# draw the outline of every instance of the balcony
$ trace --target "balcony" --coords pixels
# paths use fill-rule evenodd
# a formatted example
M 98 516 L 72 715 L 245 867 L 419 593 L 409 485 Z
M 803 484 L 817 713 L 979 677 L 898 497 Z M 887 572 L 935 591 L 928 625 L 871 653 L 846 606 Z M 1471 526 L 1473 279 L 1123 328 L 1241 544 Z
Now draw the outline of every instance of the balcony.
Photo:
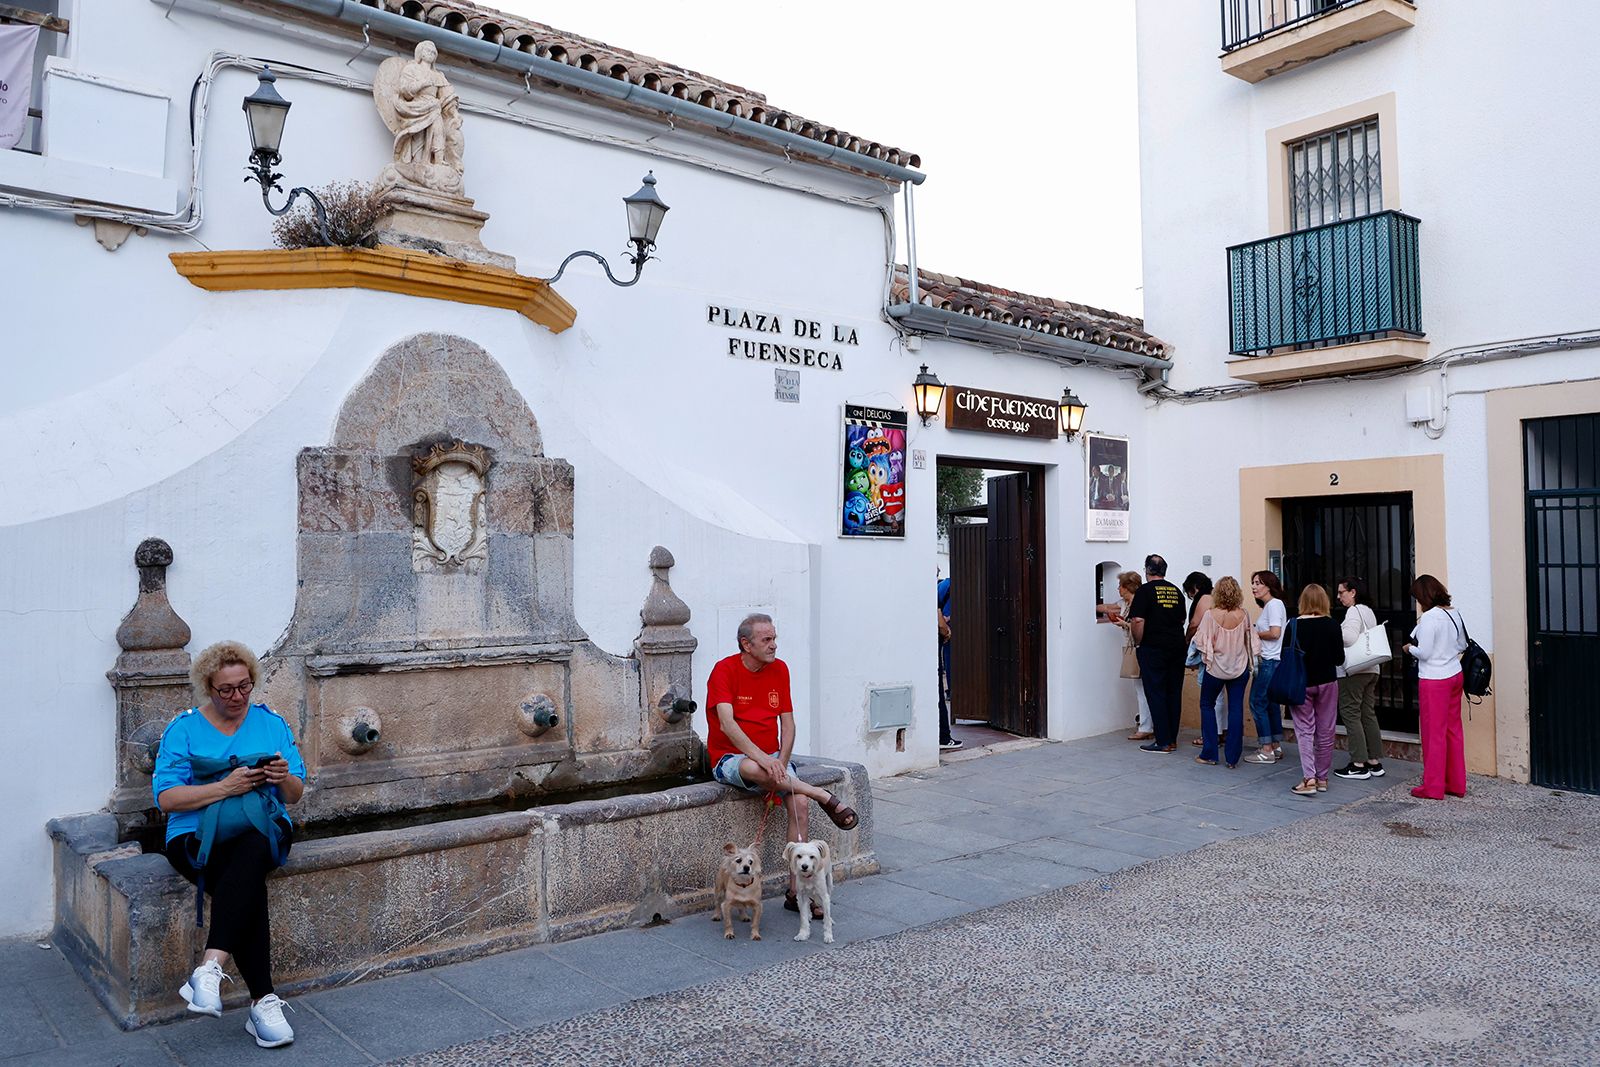
M 1220 0 L 1223 38 L 1222 71 L 1252 83 L 1342 50 L 1411 27 L 1416 19 L 1415 5 L 1404 0 Z
M 1229 247 L 1230 352 L 1243 358 L 1228 363 L 1232 377 L 1260 383 L 1320 377 L 1411 364 L 1426 358 L 1428 345 L 1423 338 L 1420 289 L 1419 220 L 1396 211 L 1388 211 Z

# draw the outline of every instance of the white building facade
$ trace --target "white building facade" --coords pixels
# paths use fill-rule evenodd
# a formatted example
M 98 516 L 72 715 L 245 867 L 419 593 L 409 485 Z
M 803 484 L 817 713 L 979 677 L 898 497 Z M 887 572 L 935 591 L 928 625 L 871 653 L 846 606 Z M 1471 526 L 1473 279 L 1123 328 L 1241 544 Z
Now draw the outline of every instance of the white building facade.
M 1577 670 L 1600 650 L 1595 453 L 1600 394 L 1593 280 L 1600 276 L 1594 170 L 1600 160 L 1599 89 L 1583 75 L 1600 12 L 1589 6 L 1406 3 L 1401 0 L 1225 0 L 1219 5 L 1140 0 L 1138 30 L 1146 324 L 1172 345 L 1175 363 L 1148 431 L 1157 443 L 1143 480 L 1162 504 L 1145 522 L 1181 569 L 1211 554 L 1213 574 L 1276 567 L 1294 584 L 1361 576 L 1389 603 L 1397 635 L 1411 606 L 1402 578 L 1430 572 L 1444 581 L 1495 664 L 1494 696 L 1466 723 L 1469 770 L 1569 788 L 1600 789 L 1596 704 Z M 1407 723 L 1403 678 L 1393 679 L 1386 735 L 1414 741 L 1414 707 Z
M 0 829 L 0 936 L 43 929 L 50 921 L 49 817 L 101 808 L 113 784 L 116 704 L 105 673 L 119 654 L 115 631 L 138 593 L 133 548 L 151 536 L 172 544 L 167 593 L 200 647 L 230 637 L 264 653 L 286 631 L 296 603 L 297 454 L 328 443 L 342 403 L 388 349 L 419 333 L 458 336 L 492 355 L 534 413 L 545 451 L 576 469 L 573 595 L 579 620 L 599 646 L 625 655 L 637 631 L 652 545 L 673 551 L 672 588 L 693 610 L 695 697 L 747 611 L 770 611 L 794 679 L 799 750 L 862 763 L 879 776 L 937 760 L 934 635 L 934 469 L 942 459 L 1031 470 L 1042 488 L 1037 734 L 1067 739 L 1124 725 L 1133 699 L 1114 669 L 1119 635 L 1097 623 L 1089 584 L 1099 569 L 1134 563 L 1134 547 L 1085 541 L 1083 443 L 954 430 L 908 417 L 904 538 L 840 537 L 844 406 L 911 409 L 913 379 L 925 362 L 947 383 L 1053 401 L 1069 386 L 1090 403 L 1089 427 L 1133 436 L 1136 462 L 1148 416 L 1135 384 L 1165 366 L 1161 346 L 1126 319 L 1062 305 L 1025 324 L 992 292 L 964 315 L 925 300 L 904 324 L 892 315 L 895 232 L 915 157 L 772 114 L 731 91 L 658 67 L 611 75 L 619 90 L 668 73 L 643 102 L 555 81 L 556 69 L 608 72 L 580 38 L 546 36 L 465 4 L 96 0 L 23 4 L 71 26 L 47 44 L 36 151 L 0 152 L 0 231 L 15 269 L 3 290 L 7 387 L 0 396 L 0 428 L 15 450 L 0 476 L 7 507 L 0 529 L 0 688 L 7 694 L 6 825 Z M 618 201 L 652 170 L 671 212 L 638 285 L 619 289 L 583 259 L 556 286 L 577 317 L 559 333 L 510 309 L 359 287 L 203 290 L 176 267 L 173 254 L 271 248 L 271 219 L 242 175 L 250 148 L 239 107 L 266 60 L 292 107 L 283 144 L 285 187 L 372 179 L 392 154 L 370 92 L 377 64 L 427 38 L 440 44 L 440 67 L 462 98 L 467 192 L 490 217 L 481 238 L 527 276 L 549 275 L 568 251 L 593 247 L 617 262 L 625 231 Z M 868 717 L 873 691 L 909 689 L 910 715 L 876 729 Z M 828 356 L 784 363 L 762 344 L 801 344 Z M 777 336 L 741 324 L 747 310 L 779 323 Z M 941 313 L 983 327 L 951 332 Z

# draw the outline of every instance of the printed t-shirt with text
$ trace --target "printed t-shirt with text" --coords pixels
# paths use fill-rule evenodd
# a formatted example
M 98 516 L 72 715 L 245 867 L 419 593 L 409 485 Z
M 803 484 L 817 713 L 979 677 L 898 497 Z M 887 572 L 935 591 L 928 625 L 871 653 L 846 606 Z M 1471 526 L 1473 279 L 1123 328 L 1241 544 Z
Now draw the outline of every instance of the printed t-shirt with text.
M 1146 620 L 1140 645 L 1153 650 L 1172 651 L 1186 648 L 1185 630 L 1187 619 L 1184 596 L 1177 586 L 1162 578 L 1144 582 L 1135 593 L 1128 614 L 1128 618 L 1141 618 Z
M 718 704 L 726 703 L 732 705 L 735 722 L 761 751 L 771 753 L 780 750 L 778 720 L 781 714 L 792 713 L 789 672 L 783 660 L 775 660 L 758 672 L 752 672 L 744 666 L 741 655 L 736 654 L 719 661 L 714 667 L 709 678 L 707 700 L 709 727 L 707 743 L 710 761 L 713 766 L 725 755 L 740 752 L 724 734 L 716 708 Z

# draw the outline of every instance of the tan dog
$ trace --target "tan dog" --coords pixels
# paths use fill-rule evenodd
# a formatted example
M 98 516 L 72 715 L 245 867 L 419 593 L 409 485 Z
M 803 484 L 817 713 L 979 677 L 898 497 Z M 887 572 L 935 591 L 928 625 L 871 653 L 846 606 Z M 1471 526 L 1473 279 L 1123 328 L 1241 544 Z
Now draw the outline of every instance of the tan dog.
M 831 849 L 826 841 L 790 842 L 785 846 L 784 856 L 794 880 L 800 917 L 800 930 L 793 940 L 806 941 L 810 936 L 811 913 L 810 906 L 814 900 L 822 911 L 823 941 L 830 944 L 834 942 L 831 911 Z
M 762 909 L 762 896 L 761 859 L 754 847 L 738 848 L 731 843 L 724 845 L 724 854 L 716 875 L 714 888 L 715 904 L 712 920 L 723 919 L 725 939 L 734 939 L 733 909 L 737 907 L 751 909 L 751 940 L 760 940 L 759 925 Z

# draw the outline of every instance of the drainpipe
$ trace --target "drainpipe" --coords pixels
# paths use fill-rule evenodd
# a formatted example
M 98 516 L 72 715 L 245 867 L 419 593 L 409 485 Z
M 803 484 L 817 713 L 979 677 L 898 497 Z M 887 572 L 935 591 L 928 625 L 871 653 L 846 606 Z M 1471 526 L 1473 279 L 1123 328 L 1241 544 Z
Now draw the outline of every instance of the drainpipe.
M 594 72 L 471 37 L 418 20 L 348 0 L 270 0 L 275 4 L 359 27 L 367 27 L 403 39 L 430 40 L 445 52 L 666 114 L 733 133 L 824 162 L 835 162 L 880 177 L 913 185 L 926 180 L 921 172 L 733 115 Z
M 919 303 L 919 286 L 916 247 L 916 237 L 913 196 L 913 185 L 907 183 L 904 187 L 906 222 L 906 242 L 909 288 L 909 296 L 908 303 L 915 305 Z

